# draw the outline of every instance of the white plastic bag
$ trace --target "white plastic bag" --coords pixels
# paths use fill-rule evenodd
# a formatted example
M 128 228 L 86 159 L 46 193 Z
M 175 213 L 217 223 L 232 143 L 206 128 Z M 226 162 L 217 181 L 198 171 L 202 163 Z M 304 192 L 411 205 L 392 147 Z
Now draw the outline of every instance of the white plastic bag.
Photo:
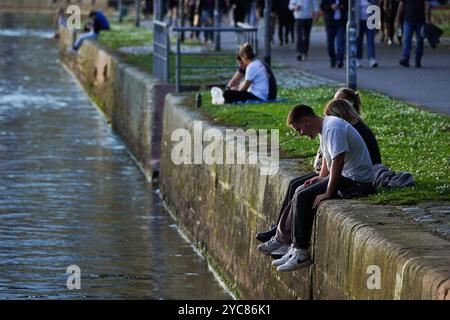
M 225 102 L 223 95 L 223 91 L 221 89 L 217 87 L 213 87 L 211 90 L 212 102 L 212 104 L 217 105 L 223 105 Z

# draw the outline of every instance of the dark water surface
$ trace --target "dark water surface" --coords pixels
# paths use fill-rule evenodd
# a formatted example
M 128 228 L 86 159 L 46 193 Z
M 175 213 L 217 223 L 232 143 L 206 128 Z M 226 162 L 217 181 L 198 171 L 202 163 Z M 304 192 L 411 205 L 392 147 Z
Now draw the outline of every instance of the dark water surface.
M 179 234 L 173 221 L 163 207 L 156 190 L 147 181 L 132 159 L 118 136 L 113 133 L 103 117 L 57 60 L 56 42 L 51 39 L 50 20 L 46 15 L 23 15 L 0 13 L 0 298 L 85 298 L 114 299 L 128 298 L 177 299 L 230 299 L 229 295 L 210 272 L 206 263 Z M 81 270 L 81 290 L 68 290 L 66 268 L 70 265 L 78 265 Z

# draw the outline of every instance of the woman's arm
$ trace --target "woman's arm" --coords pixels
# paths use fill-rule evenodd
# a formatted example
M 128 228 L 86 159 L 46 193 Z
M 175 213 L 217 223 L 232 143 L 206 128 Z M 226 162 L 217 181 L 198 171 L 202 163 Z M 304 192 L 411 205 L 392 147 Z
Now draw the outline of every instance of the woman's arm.
M 233 76 L 231 80 L 228 82 L 227 87 L 227 88 L 231 89 L 235 87 L 239 86 L 240 81 L 241 81 L 244 76 L 244 74 L 238 70 Z
M 242 83 L 241 84 L 239 90 L 240 91 L 247 91 L 248 89 L 251 85 L 251 81 L 247 80 Z

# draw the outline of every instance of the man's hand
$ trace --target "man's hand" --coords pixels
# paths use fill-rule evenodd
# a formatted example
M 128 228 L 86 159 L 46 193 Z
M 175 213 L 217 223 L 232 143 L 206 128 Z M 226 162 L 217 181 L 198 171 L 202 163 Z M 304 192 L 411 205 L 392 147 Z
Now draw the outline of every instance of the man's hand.
M 317 176 L 315 177 L 314 177 L 310 179 L 305 181 L 304 186 L 305 188 L 319 181 L 320 179 L 321 178 Z
M 316 209 L 319 205 L 322 202 L 331 198 L 331 195 L 327 194 L 329 193 L 326 193 L 316 196 L 314 203 L 312 207 L 312 209 Z
M 293 11 L 297 11 L 301 10 L 301 6 L 299 5 L 295 5 L 295 10 Z
M 339 9 L 337 4 L 335 3 L 331 5 L 332 10 L 335 10 Z

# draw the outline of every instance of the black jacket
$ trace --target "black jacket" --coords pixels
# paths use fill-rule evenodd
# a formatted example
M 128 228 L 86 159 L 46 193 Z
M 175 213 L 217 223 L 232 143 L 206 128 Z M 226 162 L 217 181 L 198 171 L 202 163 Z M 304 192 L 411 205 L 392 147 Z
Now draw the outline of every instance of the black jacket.
M 332 5 L 336 3 L 336 0 L 322 0 L 320 4 L 320 7 L 323 13 L 323 15 L 325 23 L 329 23 L 333 21 L 334 19 L 334 15 L 335 11 L 332 9 Z M 343 23 L 347 21 L 348 13 L 348 0 L 340 0 L 341 10 L 341 20 L 339 20 Z

